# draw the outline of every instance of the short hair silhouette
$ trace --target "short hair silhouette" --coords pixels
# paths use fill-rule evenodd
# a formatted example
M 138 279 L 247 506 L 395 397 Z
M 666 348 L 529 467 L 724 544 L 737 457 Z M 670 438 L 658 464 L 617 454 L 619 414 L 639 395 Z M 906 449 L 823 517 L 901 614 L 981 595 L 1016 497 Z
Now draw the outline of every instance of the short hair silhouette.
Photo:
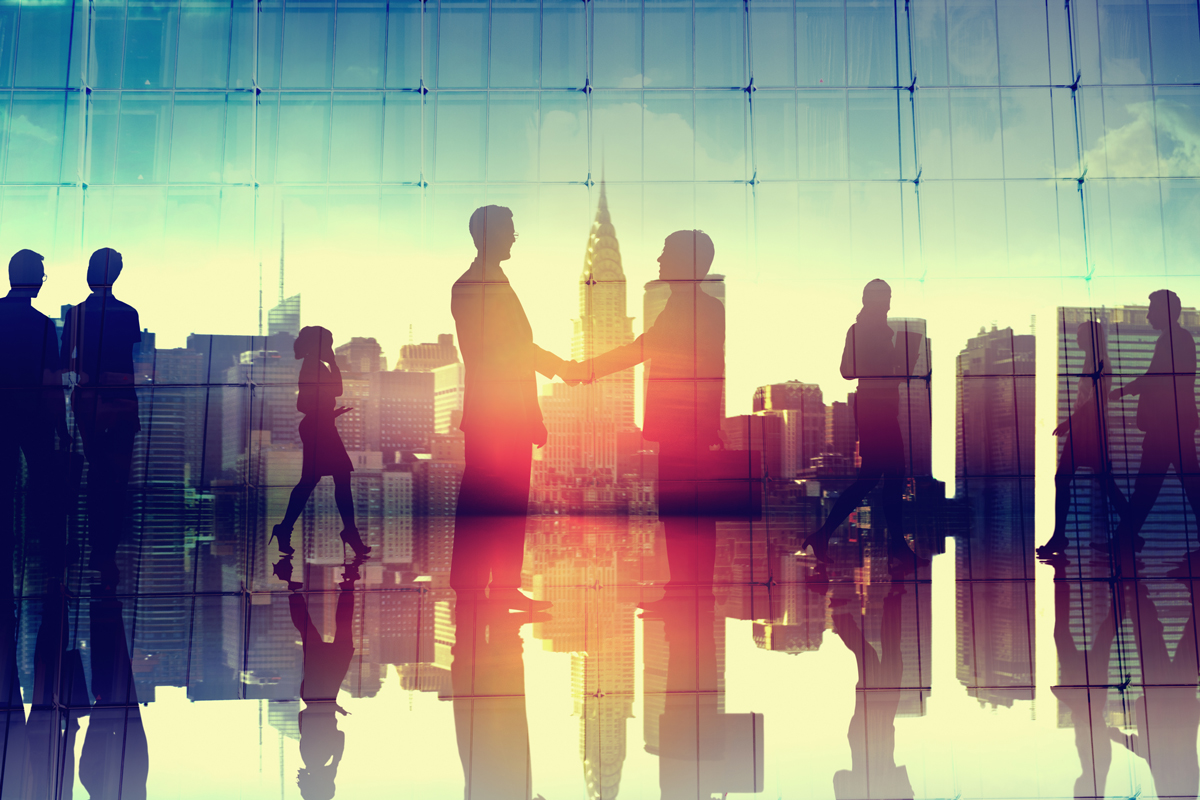
M 27 287 L 40 286 L 44 275 L 43 256 L 36 252 L 28 249 L 22 249 L 13 255 L 9 263 L 9 278 L 11 287 Z
M 123 266 L 122 256 L 119 252 L 111 248 L 106 247 L 96 250 L 90 257 L 87 274 L 87 284 L 92 287 L 107 287 L 113 285 L 121 273 Z
M 294 350 L 297 360 L 320 354 L 322 343 L 332 347 L 332 335 L 330 331 L 320 326 L 306 326 L 300 330 L 294 344 Z
M 469 219 L 469 229 L 476 248 L 482 252 L 485 248 L 488 234 L 496 232 L 496 227 L 503 221 L 507 221 L 511 228 L 513 217 L 512 210 L 504 206 L 492 205 L 476 208 Z
M 892 293 L 890 286 L 887 282 L 881 279 L 873 279 L 867 283 L 863 290 L 862 301 L 864 305 L 886 301 L 890 301 Z
M 1152 292 L 1149 296 L 1150 303 L 1161 302 L 1166 302 L 1170 319 L 1174 321 L 1178 321 L 1181 315 L 1182 308 L 1180 299 L 1177 294 L 1169 290 L 1163 289 Z
M 704 231 L 698 229 L 677 231 L 667 236 L 667 244 L 673 249 L 677 248 L 683 260 L 691 260 L 694 267 L 693 279 L 700 280 L 708 274 L 715 256 L 715 249 L 712 240 Z

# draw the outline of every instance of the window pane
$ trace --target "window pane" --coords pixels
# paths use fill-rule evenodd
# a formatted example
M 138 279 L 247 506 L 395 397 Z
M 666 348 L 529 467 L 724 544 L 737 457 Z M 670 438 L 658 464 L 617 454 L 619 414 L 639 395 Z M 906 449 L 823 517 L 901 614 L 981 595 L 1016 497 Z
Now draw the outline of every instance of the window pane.
M 330 162 L 330 180 L 337 182 L 378 182 L 380 177 L 383 125 L 383 93 L 366 93 L 334 94 L 333 115 L 333 133 Z
M 587 126 L 588 120 L 586 98 L 582 93 L 544 93 L 541 102 L 540 154 L 540 180 L 544 182 L 553 181 L 584 181 L 588 174 Z
M 593 0 L 593 84 L 599 87 L 637 88 L 642 86 L 642 10 L 639 3 L 634 0 Z
M 795 19 L 798 77 L 798 84 L 802 86 L 845 86 L 845 10 L 842 2 L 832 2 L 828 0 L 798 0 Z
M 536 181 L 538 164 L 538 106 L 536 94 L 530 93 L 512 93 L 492 92 L 488 103 L 489 119 L 487 133 L 488 149 L 487 180 L 499 182 L 516 181 Z
M 68 77 L 67 72 L 71 43 L 72 5 L 68 2 L 50 2 L 43 4 L 26 4 L 22 6 L 18 35 L 14 86 L 22 87 L 61 87 L 67 85 Z
M 897 116 L 897 99 L 895 93 L 850 91 L 848 95 L 848 149 L 849 177 L 853 179 L 894 179 L 899 177 L 899 158 Z
M 487 4 L 478 0 L 442 0 L 438 12 L 438 66 L 437 83 L 438 87 L 465 88 L 481 88 L 487 86 L 488 12 Z
M 645 8 L 645 86 L 650 87 L 691 87 L 693 82 L 692 8 L 690 2 L 685 3 L 680 0 L 647 0 Z
M 847 44 L 848 84 L 854 86 L 895 86 L 897 82 L 897 68 L 895 48 L 895 37 L 896 33 L 893 3 L 882 0 L 847 0 Z
M 393 93 L 385 94 L 384 140 L 382 161 L 383 165 L 382 180 L 386 182 L 414 182 L 420 180 L 422 164 L 422 133 L 421 128 L 422 96 L 416 93 Z
M 716 0 L 697 0 L 695 7 L 695 52 L 704 54 L 695 64 L 696 77 L 695 82 L 697 87 L 745 87 L 748 83 L 744 45 L 744 13 L 741 6 Z
M 421 81 L 422 59 L 422 11 L 425 5 L 419 0 L 405 0 L 389 3 L 388 14 L 387 87 L 392 88 L 418 88 Z
M 1155 95 L 1158 153 L 1160 174 L 1165 177 L 1200 177 L 1200 154 L 1196 142 L 1196 131 L 1200 130 L 1200 87 L 1165 87 L 1156 90 Z
M 693 98 L 691 93 L 658 93 L 646 92 L 645 97 L 644 133 L 645 171 L 645 181 L 685 181 L 694 179 L 694 163 Z
M 538 60 L 540 47 L 539 10 L 537 3 L 527 0 L 493 0 L 491 22 L 491 87 L 534 87 L 538 86 L 539 70 Z
M 229 88 L 247 89 L 252 86 L 255 66 L 255 19 L 257 7 L 254 0 L 234 0 L 232 10 L 232 47 L 229 68 Z
M 1200 81 L 1200 23 L 1197 16 L 1198 11 L 1196 2 L 1181 2 L 1177 0 L 1152 0 L 1149 5 L 1154 78 L 1156 83 L 1192 83 Z
M 948 0 L 947 7 L 949 70 L 949 81 L 951 85 L 995 85 L 998 81 L 996 10 L 993 0 Z
M 843 179 L 847 177 L 847 109 L 846 92 L 841 90 L 827 91 L 798 91 L 796 108 L 799 149 L 799 179 L 807 180 Z
M 258 27 L 257 80 L 260 88 L 279 88 L 282 57 L 284 0 L 262 0 L 259 4 Z M 251 74 L 253 74 L 253 62 L 251 62 Z
M 120 111 L 115 182 L 119 184 L 137 184 L 166 183 L 168 176 L 168 160 L 170 136 L 171 102 L 170 95 L 161 93 L 134 93 L 126 92 L 122 94 Z
M 334 85 L 340 87 L 382 88 L 384 84 L 386 16 L 386 3 L 377 2 L 339 2 L 337 8 L 336 40 Z
M 0 87 L 8 87 L 12 85 L 13 71 L 13 60 L 15 49 L 19 5 L 14 3 L 0 5 Z
M 262 184 L 275 183 L 278 124 L 279 116 L 279 92 L 262 92 L 257 99 L 256 126 L 257 141 L 255 145 L 257 149 L 255 165 L 255 180 Z
M 1099 22 L 1099 46 L 1101 58 L 1100 68 L 1102 80 L 1105 84 L 1146 83 L 1150 82 L 1149 34 L 1145 0 L 1098 0 Z
M 436 139 L 434 159 L 435 165 L 434 172 L 436 181 L 484 181 L 484 155 L 486 151 L 486 95 L 479 93 L 445 93 L 437 97 L 436 104 Z
M 756 86 L 764 87 L 775 86 L 794 86 L 796 82 L 796 50 L 794 38 L 796 23 L 791 0 L 767 0 L 751 5 L 752 74 Z
M 1048 83 L 1050 71 L 1046 21 L 1045 4 L 1037 0 L 1001 0 L 996 5 L 999 35 L 999 81 L 1006 85 L 1031 85 Z
M 333 53 L 333 4 L 324 0 L 289 0 L 285 6 L 283 33 L 282 88 L 325 88 L 331 85 Z
M 1051 112 L 1051 96 L 1049 91 L 1042 89 L 1006 89 L 1001 91 L 1001 111 L 1003 122 L 1004 169 L 1006 178 L 1056 178 L 1054 159 L 1053 122 Z
M 795 180 L 797 176 L 797 116 L 796 94 L 792 91 L 759 91 L 754 94 L 753 100 L 754 134 L 754 154 L 758 180 Z
M 9 183 L 57 183 L 59 179 L 64 119 L 64 99 L 61 92 L 34 93 L 30 92 L 16 92 L 13 96 L 5 180 Z
M 170 181 L 175 182 L 217 183 L 221 181 L 223 162 L 222 154 L 224 142 L 225 114 L 224 93 L 176 93 L 175 97 L 172 124 L 173 129 L 170 152 Z
M 229 183 L 252 183 L 254 179 L 253 148 L 254 116 L 254 97 L 247 93 L 229 93 L 226 100 L 226 108 L 224 158 L 224 180 Z
M 592 106 L 593 142 L 599 144 L 600 154 L 603 159 L 608 179 L 614 181 L 642 181 L 642 132 L 643 128 L 641 94 L 637 92 L 608 92 L 598 91 L 593 94 Z
M 178 6 L 174 3 L 167 4 L 128 5 L 124 46 L 124 67 L 123 88 L 170 88 L 174 86 L 175 68 L 176 36 L 178 32 Z
M 226 86 L 229 69 L 229 46 L 230 6 L 191 1 L 181 7 L 179 21 L 179 51 L 175 85 L 180 88 L 213 88 Z
M 327 178 L 329 133 L 330 95 L 315 94 L 282 94 L 280 100 L 277 167 L 277 179 L 279 183 L 300 182 L 324 182 Z
M 88 182 L 92 184 L 112 184 L 115 178 L 117 140 L 120 99 L 120 91 L 95 91 L 90 94 L 89 128 L 91 133 L 90 137 Z
M 950 109 L 952 128 L 954 178 L 958 179 L 987 178 L 1000 178 L 1004 176 L 1001 137 L 996 134 L 1000 131 L 1000 113 L 999 94 L 997 90 L 960 90 L 951 90 L 950 99 Z
M 702 181 L 743 181 L 747 179 L 746 131 L 748 105 L 744 91 L 717 91 L 697 92 L 695 103 L 695 138 L 696 146 L 695 159 L 696 179 Z
M 542 0 L 542 67 L 541 84 L 543 88 L 582 88 L 585 82 L 586 70 L 586 6 L 574 0 Z

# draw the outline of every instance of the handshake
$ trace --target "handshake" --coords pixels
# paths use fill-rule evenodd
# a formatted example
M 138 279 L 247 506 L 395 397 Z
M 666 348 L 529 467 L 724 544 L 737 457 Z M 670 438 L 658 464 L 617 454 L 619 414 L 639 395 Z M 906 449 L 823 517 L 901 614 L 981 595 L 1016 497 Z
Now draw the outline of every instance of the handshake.
M 564 361 L 558 371 L 558 376 L 562 378 L 567 385 L 573 386 L 581 383 L 590 384 L 595 378 L 590 361 L 585 361 L 582 364 L 574 360 Z

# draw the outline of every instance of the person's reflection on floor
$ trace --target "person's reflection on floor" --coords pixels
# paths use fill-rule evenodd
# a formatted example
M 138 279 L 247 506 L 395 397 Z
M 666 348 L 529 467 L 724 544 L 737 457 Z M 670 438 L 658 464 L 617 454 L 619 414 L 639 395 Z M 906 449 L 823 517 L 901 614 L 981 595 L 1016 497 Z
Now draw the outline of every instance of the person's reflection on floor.
M 1108 397 L 1110 389 L 1112 368 L 1108 357 L 1106 335 L 1101 323 L 1093 320 L 1082 323 L 1076 329 L 1076 342 L 1085 358 L 1078 378 L 1073 408 L 1069 417 L 1054 429 L 1053 436 L 1065 438 L 1055 477 L 1055 523 L 1052 537 L 1037 550 L 1038 557 L 1043 559 L 1066 552 L 1068 545 L 1066 526 L 1070 506 L 1072 479 L 1080 468 L 1088 469 L 1102 484 L 1110 502 L 1121 516 L 1126 515 L 1127 503 L 1113 476 L 1108 450 Z
M 519 626 L 533 618 L 546 617 L 546 613 L 512 613 L 505 604 L 481 600 L 478 593 L 459 594 L 455 609 L 455 640 L 452 650 L 451 679 L 456 738 L 465 781 L 464 800 L 529 800 L 533 794 L 522 643 Z
M 300 694 L 305 706 L 298 716 L 300 736 L 300 753 L 305 766 L 298 771 L 297 780 L 301 795 L 306 800 L 328 800 L 336 794 L 335 780 L 345 745 L 345 733 L 339 730 L 337 716 L 348 714 L 337 702 L 337 697 L 354 655 L 353 626 L 355 599 L 355 583 L 360 577 L 361 557 L 344 566 L 343 579 L 339 586 L 335 616 L 335 629 L 332 642 L 326 642 L 313 619 L 305 596 L 294 591 L 289 596 L 289 607 L 292 621 L 300 635 L 303 649 L 303 675 Z
M 1070 712 L 1080 764 L 1080 775 L 1074 782 L 1075 798 L 1103 797 L 1112 758 L 1111 744 L 1107 729 L 1110 657 L 1116 633 L 1116 618 L 1114 602 L 1108 584 L 1083 581 L 1069 574 L 1070 563 L 1066 556 L 1058 555 L 1049 560 L 1054 569 L 1054 594 L 1055 620 L 1053 633 L 1059 666 L 1059 685 L 1052 686 L 1052 692 Z M 1101 592 L 1108 611 L 1097 625 L 1095 618 L 1087 618 L 1099 603 L 1085 603 L 1085 586 L 1088 592 Z M 1072 627 L 1073 599 L 1085 614 L 1082 631 L 1092 642 L 1077 642 Z
M 1154 603 L 1150 595 L 1151 584 L 1143 580 L 1122 580 L 1122 586 L 1135 592 L 1134 602 L 1130 606 L 1143 682 L 1143 694 L 1134 703 L 1134 722 L 1138 732 L 1127 736 L 1115 728 L 1109 730 L 1111 737 L 1148 762 L 1158 797 L 1196 798 L 1200 784 L 1200 765 L 1197 754 L 1197 742 L 1200 725 L 1200 702 L 1197 698 L 1196 684 L 1198 672 L 1195 591 L 1194 581 L 1184 576 L 1189 592 L 1186 621 L 1172 657 L 1167 641 L 1166 628 L 1171 610 L 1182 611 L 1181 607 Z
M 914 794 L 905 766 L 895 764 L 895 720 L 904 687 L 903 638 L 903 597 L 909 584 L 894 579 L 882 601 L 870 602 L 863 611 L 853 582 L 834 584 L 831 604 L 833 630 L 855 656 L 858 675 L 855 691 L 855 708 L 847 734 L 851 751 L 851 770 L 838 770 L 834 776 L 834 793 L 837 800 L 858 800 L 868 798 L 912 798 Z M 867 639 L 866 631 L 874 629 L 877 621 L 880 639 L 878 651 Z
M 520 591 L 533 446 L 544 447 L 548 436 L 537 397 L 536 372 L 551 379 L 563 369 L 564 361 L 536 345 L 528 318 L 500 263 L 509 259 L 516 236 L 511 209 L 492 205 L 476 209 L 469 220 L 469 227 L 478 255 L 452 288 L 451 306 L 464 363 L 464 404 L 460 427 L 464 435 L 465 465 L 457 503 L 450 583 L 458 595 L 488 591 L 488 600 L 522 610 L 543 608 L 549 604 L 533 601 Z
M 332 476 L 335 487 L 335 503 L 343 524 L 340 536 L 344 545 L 353 549 L 356 557 L 364 557 L 372 550 L 362 540 L 356 524 L 351 484 L 353 465 L 336 425 L 336 418 L 352 409 L 337 406 L 337 398 L 343 394 L 343 382 L 333 349 L 333 339 L 330 331 L 320 326 L 305 326 L 294 341 L 295 359 L 303 361 L 299 376 L 296 409 L 304 415 L 298 427 L 303 447 L 301 479 L 292 490 L 282 523 L 274 526 L 271 537 L 276 539 L 281 553 L 292 555 L 291 536 L 295 523 L 302 514 L 310 496 L 323 476 Z
M 122 603 L 113 595 L 101 591 L 90 604 L 91 687 L 94 700 L 79 763 L 79 779 L 93 800 L 141 800 L 147 797 L 147 781 L 149 766 L 147 739 L 141 716 L 122 612 Z
M 1160 493 L 1168 467 L 1175 467 L 1194 513 L 1200 518 L 1200 470 L 1195 443 L 1195 432 L 1200 425 L 1195 396 L 1197 360 L 1194 336 L 1179 323 L 1182 309 L 1179 297 L 1168 289 L 1150 293 L 1147 323 L 1161 332 L 1155 344 L 1152 357 L 1145 374 L 1111 392 L 1111 399 L 1115 400 L 1127 395 L 1139 395 L 1136 419 L 1138 428 L 1145 433 L 1141 449 L 1141 458 L 1127 516 L 1117 528 L 1117 542 L 1120 547 L 1140 551 L 1144 543 L 1140 531 Z
M 858 380 L 855 410 L 861 460 L 857 480 L 840 495 L 823 524 L 805 539 L 800 552 L 810 547 L 818 561 L 829 563 L 828 544 L 836 529 L 863 501 L 871 490 L 882 480 L 881 503 L 886 522 L 889 555 L 911 567 L 916 561 L 905 539 L 902 517 L 905 470 L 904 444 L 899 419 L 901 386 L 905 381 L 913 348 L 888 325 L 892 289 L 884 280 L 870 281 L 863 290 L 861 311 L 847 333 L 839 371 L 846 380 Z
M 17 658 L 17 622 L 11 584 L 5 590 L 0 588 L 0 716 L 0 800 L 24 800 L 32 795 L 26 784 L 28 774 L 25 709 L 22 700 Z
M 88 298 L 68 311 L 64 324 L 61 348 L 62 367 L 76 376 L 71 405 L 88 462 L 88 526 L 91 549 L 89 567 L 100 572 L 101 586 L 114 589 L 120 579 L 115 559 L 124 521 L 135 437 L 140 428 L 137 393 L 134 387 L 133 349 L 142 341 L 137 310 L 113 296 L 113 287 L 123 268 L 121 253 L 104 247 L 91 255 L 86 278 L 92 291 Z
M 717 656 L 715 602 L 710 582 L 706 590 L 699 590 L 691 599 L 674 593 L 655 605 L 655 610 L 661 612 L 668 655 L 664 709 L 659 721 L 659 771 L 660 795 L 663 800 L 693 800 L 700 797 L 709 797 L 724 776 L 724 770 L 715 767 L 724 762 L 726 739 L 725 722 L 720 712 Z
M 59 797 L 60 788 L 73 785 L 75 777 L 75 739 L 80 726 L 80 718 L 88 713 L 89 702 L 79 651 L 69 647 L 69 610 L 67 598 L 60 585 L 51 585 L 42 601 L 41 620 L 35 639 L 33 689 L 26 731 L 28 758 L 26 788 L 28 796 L 40 800 Z

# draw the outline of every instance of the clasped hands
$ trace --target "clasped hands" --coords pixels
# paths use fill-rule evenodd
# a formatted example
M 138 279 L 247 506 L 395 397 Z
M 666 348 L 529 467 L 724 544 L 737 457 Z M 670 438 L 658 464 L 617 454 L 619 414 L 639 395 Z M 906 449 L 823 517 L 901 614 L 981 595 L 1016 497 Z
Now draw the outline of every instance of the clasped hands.
M 564 361 L 558 372 L 558 376 L 562 378 L 567 385 L 574 386 L 580 383 L 590 384 L 595 379 L 590 362 L 587 361 L 580 363 L 574 360 Z

